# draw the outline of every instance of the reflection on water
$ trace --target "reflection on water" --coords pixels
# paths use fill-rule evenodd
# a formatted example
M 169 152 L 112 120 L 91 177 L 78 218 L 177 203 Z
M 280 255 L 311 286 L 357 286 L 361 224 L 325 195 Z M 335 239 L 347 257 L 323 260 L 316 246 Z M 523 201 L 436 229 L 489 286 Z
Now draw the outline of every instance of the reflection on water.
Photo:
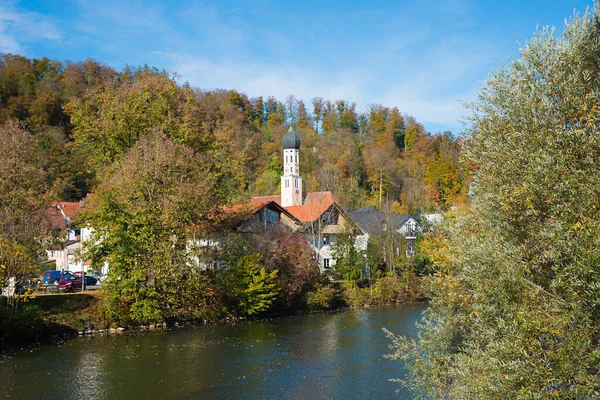
M 349 398 L 393 398 L 398 384 L 388 382 L 390 378 L 400 377 L 403 373 L 400 363 L 383 359 L 390 343 L 382 331 L 382 327 L 412 336 L 416 334 L 415 324 L 425 307 L 424 305 L 347 311 L 333 314 L 283 318 L 225 326 L 204 327 L 134 336 L 101 337 L 71 342 L 63 346 L 36 350 L 0 362 L 0 398 L 28 399 L 32 398 L 89 399 L 181 399 L 254 398 L 258 399 Z M 395 398 L 411 398 L 408 394 L 401 394 Z

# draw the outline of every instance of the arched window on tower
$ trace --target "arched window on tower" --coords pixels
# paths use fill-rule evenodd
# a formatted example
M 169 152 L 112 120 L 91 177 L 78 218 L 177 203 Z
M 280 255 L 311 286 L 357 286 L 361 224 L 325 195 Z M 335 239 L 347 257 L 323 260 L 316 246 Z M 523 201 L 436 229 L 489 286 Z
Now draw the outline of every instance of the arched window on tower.
M 296 153 L 295 158 L 295 163 L 298 163 L 298 156 Z
M 299 186 L 299 181 L 296 177 L 295 182 L 295 188 L 298 188 Z

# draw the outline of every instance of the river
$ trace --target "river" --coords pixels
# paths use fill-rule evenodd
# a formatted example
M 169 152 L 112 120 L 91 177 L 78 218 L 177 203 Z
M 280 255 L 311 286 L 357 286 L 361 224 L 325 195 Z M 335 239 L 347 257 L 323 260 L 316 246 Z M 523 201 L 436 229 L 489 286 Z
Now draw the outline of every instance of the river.
M 415 322 L 421 317 L 425 304 L 367 309 L 355 309 L 337 313 L 288 317 L 256 321 L 246 321 L 230 325 L 188 328 L 171 331 L 73 340 L 61 346 L 44 347 L 0 361 L 0 398 L 23 399 L 193 399 L 365 399 L 412 398 L 408 392 L 401 392 L 396 396 L 397 385 L 388 379 L 404 376 L 401 362 L 384 359 L 383 355 L 389 352 L 390 341 L 382 331 L 382 327 L 411 336 L 416 336 Z

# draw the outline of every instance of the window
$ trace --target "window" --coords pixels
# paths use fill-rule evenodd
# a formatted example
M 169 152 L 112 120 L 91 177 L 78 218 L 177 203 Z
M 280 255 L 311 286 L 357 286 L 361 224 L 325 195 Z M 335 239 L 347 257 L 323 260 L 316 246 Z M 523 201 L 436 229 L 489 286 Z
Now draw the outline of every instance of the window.
M 330 237 L 328 236 L 324 236 L 323 239 L 323 245 L 326 245 L 330 243 Z
M 288 188 L 289 186 L 289 181 L 287 178 L 285 181 L 285 187 Z
M 285 158 L 285 162 L 288 163 L 288 157 L 286 154 Z
M 327 258 L 323 260 L 323 264 L 324 268 L 329 268 L 330 264 L 330 259 Z
M 296 177 L 295 182 L 295 188 L 298 188 L 299 186 L 299 181 Z
M 413 257 L 415 254 L 415 245 L 413 241 L 407 241 L 406 244 L 406 255 L 409 257 Z
M 265 222 L 271 224 L 275 224 L 279 223 L 279 215 L 277 212 L 270 209 L 266 209 L 266 218 Z
M 296 153 L 295 158 L 295 163 L 298 163 L 298 157 Z

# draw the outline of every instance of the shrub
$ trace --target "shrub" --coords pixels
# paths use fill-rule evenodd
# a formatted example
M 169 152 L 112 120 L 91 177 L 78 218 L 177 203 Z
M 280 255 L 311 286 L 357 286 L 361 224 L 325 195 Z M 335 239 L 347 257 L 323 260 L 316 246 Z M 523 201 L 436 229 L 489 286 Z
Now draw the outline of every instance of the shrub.
M 317 310 L 319 309 L 324 310 L 331 309 L 339 299 L 339 291 L 335 288 L 331 286 L 323 285 L 318 284 L 313 291 L 306 293 L 306 303 L 309 309 L 313 310 Z

